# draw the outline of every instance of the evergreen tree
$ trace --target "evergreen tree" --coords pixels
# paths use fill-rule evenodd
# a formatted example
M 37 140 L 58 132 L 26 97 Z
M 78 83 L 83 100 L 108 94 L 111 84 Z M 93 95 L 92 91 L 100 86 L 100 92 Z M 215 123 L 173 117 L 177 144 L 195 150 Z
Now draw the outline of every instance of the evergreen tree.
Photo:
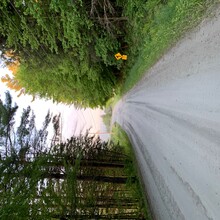
M 5 54 L 10 49 L 20 64 L 18 74 L 15 76 L 17 85 L 25 88 L 27 93 L 52 99 L 59 102 L 72 103 L 82 107 L 91 107 L 102 106 L 108 98 L 112 96 L 114 87 L 116 82 L 116 76 L 120 63 L 115 60 L 114 55 L 120 48 L 120 34 L 123 26 L 121 16 L 122 11 L 117 1 L 101 0 L 88 0 L 84 1 L 78 0 L 75 1 L 35 0 L 26 1 L 22 0 L 2 0 L 0 4 L 0 40 L 2 56 L 6 58 Z M 13 60 L 13 56 L 9 59 Z
M 59 136 L 59 116 L 55 116 L 51 121 L 51 115 L 48 113 L 41 129 L 37 130 L 34 123 L 35 118 L 31 111 L 30 107 L 23 110 L 19 127 L 14 129 L 13 117 L 7 121 L 15 132 L 3 133 L 6 140 L 8 135 L 13 139 L 12 150 L 7 153 L 3 143 L 0 161 L 0 219 L 4 220 L 11 219 L 16 220 L 37 219 L 41 220 L 56 219 L 140 219 L 140 213 L 137 199 L 132 196 L 131 192 L 126 183 L 129 181 L 131 183 L 136 181 L 136 177 L 129 177 L 125 175 L 125 167 L 127 163 L 131 163 L 130 159 L 119 146 L 114 146 L 93 137 L 88 134 L 70 138 L 69 140 L 60 143 L 52 141 L 50 145 L 47 145 L 47 129 L 50 122 L 54 123 L 55 137 Z M 13 106 L 10 94 L 6 93 L 6 102 L 0 104 L 6 109 L 10 109 L 15 111 L 16 105 Z M 0 120 L 0 126 L 8 126 L 5 120 Z M 2 119 L 4 115 L 1 110 L 0 115 Z
M 13 107 L 12 100 L 12 98 L 9 92 L 6 92 L 5 104 L 0 99 L 0 136 L 1 140 L 0 143 L 0 147 L 4 147 L 5 153 L 7 155 L 13 151 L 14 149 L 14 143 L 13 145 L 14 140 L 11 134 L 14 132 L 13 127 L 15 122 L 14 119 L 15 114 L 18 108 L 18 107 L 15 103 Z

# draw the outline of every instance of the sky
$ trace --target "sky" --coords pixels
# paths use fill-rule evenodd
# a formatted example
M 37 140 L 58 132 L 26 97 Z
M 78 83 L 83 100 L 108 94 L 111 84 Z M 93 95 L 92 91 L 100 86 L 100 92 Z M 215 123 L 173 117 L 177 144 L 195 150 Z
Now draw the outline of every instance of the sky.
M 64 140 L 70 137 L 75 134 L 76 135 L 81 133 L 85 133 L 89 129 L 89 133 L 93 134 L 98 133 L 105 133 L 99 135 L 103 140 L 107 140 L 110 135 L 106 134 L 105 135 L 106 129 L 102 121 L 101 115 L 105 113 L 100 109 L 89 109 L 89 108 L 82 110 L 74 108 L 74 105 L 69 106 L 62 104 L 54 104 L 51 100 L 47 100 L 36 98 L 32 103 L 32 96 L 26 95 L 22 95 L 18 98 L 17 96 L 19 92 L 15 93 L 13 90 L 9 90 L 4 83 L 3 84 L 0 79 L 0 98 L 4 101 L 6 96 L 4 95 L 7 90 L 11 93 L 14 102 L 16 102 L 19 107 L 16 116 L 16 121 L 17 125 L 20 123 L 19 118 L 20 120 L 21 113 L 23 109 L 30 105 L 36 116 L 36 125 L 39 130 L 49 109 L 53 115 L 61 113 L 62 123 L 63 127 L 62 131 Z M 10 71 L 6 68 L 0 67 L 0 78 L 6 74 L 11 75 Z

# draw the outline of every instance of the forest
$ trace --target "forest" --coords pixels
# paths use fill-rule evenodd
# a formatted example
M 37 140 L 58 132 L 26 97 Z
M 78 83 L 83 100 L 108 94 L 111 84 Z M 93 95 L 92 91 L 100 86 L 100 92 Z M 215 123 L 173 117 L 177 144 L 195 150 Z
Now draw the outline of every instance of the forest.
M 20 89 L 27 94 L 52 99 L 56 102 L 60 102 L 68 104 L 74 104 L 78 107 L 92 107 L 103 106 L 108 99 L 112 96 L 120 74 L 120 67 L 123 62 L 115 59 L 114 54 L 119 51 L 123 42 L 123 28 L 127 18 L 122 16 L 122 1 L 98 0 L 88 0 L 84 1 L 80 0 L 64 0 L 60 1 L 52 0 L 2 0 L 0 4 L 0 11 L 1 15 L 0 22 L 0 49 L 2 52 L 1 56 L 7 65 L 16 64 L 17 68 L 13 78 L 5 77 L 2 81 L 13 81 L 14 89 Z
M 24 109 L 17 127 L 15 118 L 18 107 L 13 101 L 11 95 L 7 91 L 5 101 L 0 101 L 0 209 L 0 219 L 4 220 L 11 219 L 31 219 L 47 220 L 50 219 L 107 219 L 145 219 L 143 209 L 140 198 L 134 192 L 134 186 L 138 181 L 137 177 L 125 170 L 133 166 L 132 158 L 125 152 L 123 147 L 110 143 L 104 142 L 87 133 L 79 136 L 73 136 L 65 141 L 62 141 L 60 134 L 60 115 L 52 115 L 48 112 L 43 123 L 41 128 L 37 129 L 35 123 L 35 116 L 30 107 Z M 50 125 L 53 127 L 52 138 L 48 138 L 48 134 Z
M 123 147 L 112 143 L 107 143 L 87 134 L 71 138 L 63 142 L 60 136 L 59 124 L 60 116 L 52 116 L 48 111 L 41 129 L 37 129 L 35 125 L 35 116 L 30 107 L 24 109 L 17 128 L 15 118 L 18 107 L 12 100 L 10 94 L 6 92 L 6 101 L 0 101 L 0 219 L 114 219 L 146 219 L 143 199 L 138 194 L 134 185 L 139 185 L 138 177 L 130 169 L 134 169 L 133 158 L 125 152 Z M 2 79 L 10 89 L 18 91 L 20 95 L 24 93 L 37 97 L 50 99 L 58 103 L 72 104 L 79 108 L 104 106 L 107 100 L 113 96 L 118 83 L 122 79 L 121 70 L 125 61 L 115 59 L 115 54 L 124 50 L 126 43 L 124 38 L 127 19 L 123 14 L 124 1 L 96 0 L 85 1 L 79 0 L 64 0 L 60 1 L 52 0 L 1 0 L 0 5 L 0 55 L 5 65 L 12 72 L 13 76 L 5 75 Z M 53 135 L 52 139 L 48 137 L 50 125 L 53 127 Z

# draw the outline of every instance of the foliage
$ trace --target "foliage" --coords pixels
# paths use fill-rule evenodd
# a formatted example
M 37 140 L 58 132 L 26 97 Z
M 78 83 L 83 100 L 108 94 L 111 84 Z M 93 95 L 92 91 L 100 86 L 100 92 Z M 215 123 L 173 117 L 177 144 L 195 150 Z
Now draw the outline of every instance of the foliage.
M 119 50 L 120 46 L 119 37 L 123 26 L 121 25 L 123 20 L 119 19 L 122 12 L 116 1 L 111 3 L 109 0 L 65 1 L 57 1 L 51 0 L 43 1 L 3 0 L 0 4 L 0 13 L 3 15 L 0 20 L 0 43 L 3 54 L 11 49 L 19 61 L 20 65 L 19 73 L 17 78 L 19 85 L 25 87 L 27 93 L 51 98 L 55 101 L 69 103 L 73 102 L 79 106 L 86 107 L 102 106 L 108 98 L 112 96 L 112 90 L 116 82 L 115 74 L 118 70 L 118 64 L 114 58 L 115 52 Z M 61 86 L 58 85 L 61 81 Z
M 51 62 L 51 66 L 49 69 L 47 64 L 43 63 L 39 66 L 40 60 L 34 59 L 32 64 L 25 64 L 21 65 L 15 77 L 15 79 L 20 82 L 21 86 L 25 88 L 25 92 L 29 94 L 37 94 L 41 97 L 45 97 L 52 100 L 69 104 L 75 103 L 75 106 L 84 107 L 89 106 L 91 107 L 102 106 L 105 102 L 108 97 L 112 96 L 112 89 L 115 83 L 114 77 L 109 70 L 105 70 L 98 64 L 90 66 L 85 56 L 83 61 L 79 62 L 76 57 L 63 54 L 59 59 L 54 55 L 47 56 L 47 61 L 52 60 L 57 62 L 53 65 Z
M 10 150 L 6 150 L 4 142 L 0 146 L 1 151 L 0 164 L 0 219 L 37 219 L 41 220 L 54 219 L 144 219 L 136 195 L 132 194 L 131 190 L 133 186 L 137 181 L 137 177 L 126 173 L 127 165 L 132 166 L 131 158 L 124 151 L 121 147 L 115 144 L 109 144 L 87 134 L 69 138 L 66 142 L 56 141 L 59 134 L 59 124 L 60 116 L 55 116 L 51 121 L 51 115 L 47 113 L 42 128 L 38 132 L 35 126 L 35 118 L 31 111 L 30 107 L 23 110 L 20 124 L 16 130 L 14 127 L 14 116 L 16 112 L 17 106 L 12 104 L 12 100 L 10 94 L 6 92 L 6 99 L 5 103 L 1 102 L 0 123 L 0 127 L 9 126 L 13 132 L 2 132 L 2 140 L 9 138 L 13 141 L 10 146 Z M 47 143 L 47 131 L 48 125 L 52 121 L 55 130 L 54 137 L 49 146 Z M 14 112 L 10 116 L 8 112 Z M 5 118 L 11 119 L 6 121 Z
M 105 108 L 105 113 L 106 114 L 102 115 L 103 124 L 104 123 L 107 129 L 107 131 L 110 131 L 111 129 L 111 124 L 112 110 L 111 108 Z
M 0 146 L 5 146 L 5 152 L 6 156 L 9 152 L 9 151 L 13 151 L 13 144 L 14 140 L 11 138 L 11 134 L 13 131 L 13 126 L 15 122 L 14 118 L 15 116 L 16 110 L 17 112 L 18 107 L 15 103 L 13 107 L 12 100 L 12 99 L 9 93 L 7 91 L 6 95 L 5 104 L 0 100 L 0 139 L 1 137 Z M 1 151 L 1 147 L 0 149 Z
M 27 109 L 23 109 L 19 126 L 15 129 L 15 117 L 18 107 L 17 105 L 12 103 L 12 98 L 9 92 L 6 92 L 6 96 L 4 104 L 0 99 L 0 135 L 1 139 L 0 144 L 0 152 L 3 158 L 15 154 L 20 154 L 20 156 L 28 153 L 32 153 L 34 155 L 38 154 L 38 152 L 43 151 L 45 148 L 46 143 L 48 134 L 47 129 L 51 121 L 51 116 L 48 111 L 41 129 L 38 130 L 35 125 L 35 116 L 30 107 L 27 107 Z M 53 122 L 56 123 L 56 120 Z
M 128 137 L 125 131 L 116 123 L 114 125 L 113 123 L 112 130 L 111 141 L 115 144 L 117 144 L 124 147 L 125 152 L 130 155 L 132 154 L 132 149 L 131 145 L 132 146 Z
M 37 0 L 26 1 L 20 0 L 3 0 L 0 4 L 0 11 L 2 15 L 0 22 L 0 45 L 3 58 L 7 61 L 19 61 L 20 65 L 18 73 L 12 87 L 16 89 L 24 87 L 27 93 L 52 99 L 57 102 L 72 103 L 80 107 L 89 107 L 103 106 L 107 100 L 113 96 L 113 90 L 120 81 L 121 71 L 126 79 L 122 89 L 123 93 L 129 90 L 157 60 L 185 33 L 201 21 L 206 11 L 220 0 L 195 0 L 191 1 L 175 0 L 153 0 L 121 1 L 99 0 L 73 1 Z M 128 61 L 123 63 L 114 59 L 114 54 L 119 51 L 128 55 Z M 7 58 L 3 55 L 9 51 L 15 56 Z
M 132 148 L 132 145 L 126 133 L 121 127 L 119 124 L 115 123 L 112 128 L 111 133 L 112 133 L 111 138 L 111 140 L 115 146 L 115 144 L 122 146 L 127 155 L 129 155 L 131 159 L 132 163 L 127 162 L 125 172 L 128 176 L 132 177 L 133 176 L 140 176 L 139 171 L 137 163 L 135 156 L 135 154 Z M 128 180 L 128 186 L 131 190 L 131 194 L 137 197 L 139 202 L 139 208 L 144 217 L 142 218 L 147 219 L 152 219 L 152 217 L 150 213 L 149 205 L 146 197 L 143 192 L 144 190 L 141 182 L 139 178 L 138 179 L 133 185 L 130 180 L 129 182 Z
M 149 1 L 139 0 L 134 1 L 130 0 L 124 2 L 124 6 L 123 15 L 129 18 L 125 28 L 130 31 L 126 35 L 125 40 L 129 46 L 126 52 L 128 54 L 129 60 L 123 68 L 122 70 L 125 76 L 125 80 L 122 84 L 121 93 L 123 94 L 133 87 L 142 77 L 161 57 L 165 53 L 186 33 L 191 29 L 200 23 L 209 12 L 212 7 L 219 3 L 219 0 L 165 0 L 147 0 Z

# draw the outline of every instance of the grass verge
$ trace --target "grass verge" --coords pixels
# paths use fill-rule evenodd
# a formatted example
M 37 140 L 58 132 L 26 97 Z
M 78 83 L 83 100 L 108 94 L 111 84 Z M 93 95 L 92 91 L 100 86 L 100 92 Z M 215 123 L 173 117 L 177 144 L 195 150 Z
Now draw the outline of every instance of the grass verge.
M 114 124 L 112 129 L 112 133 L 111 140 L 116 146 L 118 144 L 123 147 L 125 152 L 131 159 L 131 161 L 127 162 L 125 169 L 125 175 L 131 178 L 136 177 L 137 177 L 135 182 L 129 181 L 127 182 L 127 186 L 131 193 L 131 195 L 139 201 L 139 217 L 142 216 L 142 219 L 151 220 L 152 218 L 150 211 L 149 206 L 145 197 L 142 186 L 139 180 L 138 168 L 134 154 L 132 147 L 132 146 L 126 133 L 118 124 Z
M 120 95 L 122 95 L 134 86 L 143 76 L 161 57 L 169 49 L 186 33 L 201 22 L 208 13 L 220 0 L 147 0 L 149 1 L 141 0 L 129 0 L 126 4 L 124 11 L 124 16 L 128 17 L 127 29 L 129 30 L 126 37 L 126 41 L 129 46 L 124 52 L 128 55 L 128 59 L 122 71 L 123 71 L 125 79 L 121 86 L 121 90 Z

